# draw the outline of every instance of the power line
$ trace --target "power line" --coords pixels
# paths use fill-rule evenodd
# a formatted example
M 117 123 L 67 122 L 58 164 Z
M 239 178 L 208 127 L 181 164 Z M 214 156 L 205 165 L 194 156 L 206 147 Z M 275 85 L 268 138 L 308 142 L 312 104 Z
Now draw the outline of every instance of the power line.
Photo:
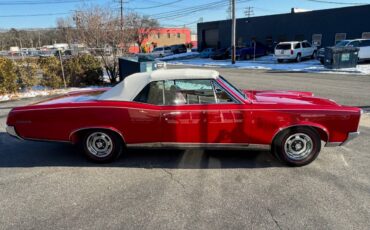
M 36 14 L 23 14 L 7 15 L 0 15 L 0 18 L 4 18 L 17 17 L 33 17 L 46 16 L 63 15 L 70 14 L 70 12 L 62 12 L 64 13 L 60 12 L 62 13 L 52 13 Z
M 248 18 L 254 15 L 253 7 L 249 7 L 251 6 L 245 8 L 244 15 Z
M 47 1 L 12 1 L 0 2 L 0 5 L 4 6 L 9 5 L 38 5 L 55 4 L 59 4 L 72 3 L 76 3 L 86 1 L 97 1 L 95 0 L 61 0 L 57 1 L 59 0 L 51 1 L 53 0 L 49 0 Z
M 162 3 L 158 5 L 146 7 L 140 7 L 128 8 L 131 10 L 136 10 L 145 9 L 149 9 L 161 7 L 171 5 L 182 1 L 184 0 L 177 0 L 170 2 L 166 3 Z
M 170 11 L 156 14 L 148 15 L 155 19 L 159 20 L 160 19 L 170 19 L 182 17 L 187 16 L 190 14 L 197 12 L 204 11 L 212 9 L 221 7 L 229 5 L 228 1 L 216 1 L 205 4 L 195 6 L 186 8 L 179 10 Z M 238 0 L 236 1 L 240 3 L 253 1 L 251 0 Z

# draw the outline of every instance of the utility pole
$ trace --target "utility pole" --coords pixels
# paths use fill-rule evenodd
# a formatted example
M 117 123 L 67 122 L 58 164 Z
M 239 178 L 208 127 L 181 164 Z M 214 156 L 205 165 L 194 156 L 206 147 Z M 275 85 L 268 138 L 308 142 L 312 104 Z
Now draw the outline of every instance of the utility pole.
M 253 7 L 249 7 L 251 6 L 245 8 L 244 15 L 248 18 L 254 15 Z
M 58 52 L 61 65 L 62 74 L 64 86 L 64 88 L 67 88 L 65 76 L 64 72 L 63 63 L 62 59 L 61 50 L 56 51 Z
M 232 3 L 232 0 L 229 0 L 229 5 L 226 11 L 227 15 L 227 18 L 225 18 L 231 20 L 232 16 L 232 11 L 231 7 Z
M 123 52 L 123 32 L 124 34 L 123 30 L 124 26 L 123 11 L 123 2 L 124 4 L 123 0 L 120 0 L 120 34 L 119 38 L 120 36 L 120 41 L 118 42 L 122 43 L 118 45 L 121 45 L 121 56 Z
M 236 54 L 235 39 L 236 41 L 236 23 L 235 6 L 235 0 L 232 0 L 232 7 L 231 5 L 232 13 L 232 25 L 231 42 L 231 48 L 232 56 L 231 54 L 232 64 L 235 64 Z
M 123 33 L 123 0 L 120 0 L 120 19 L 121 33 Z

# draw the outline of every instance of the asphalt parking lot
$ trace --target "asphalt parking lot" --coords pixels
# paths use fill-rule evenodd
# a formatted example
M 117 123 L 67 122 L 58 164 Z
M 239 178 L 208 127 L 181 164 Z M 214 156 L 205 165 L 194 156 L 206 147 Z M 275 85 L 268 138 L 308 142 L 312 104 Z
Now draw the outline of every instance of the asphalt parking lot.
M 45 98 L 34 98 L 0 103 L 0 229 L 217 229 L 369 229 L 370 222 L 370 114 L 364 115 L 361 121 L 361 135 L 347 146 L 334 148 L 324 148 L 316 161 L 307 166 L 299 168 L 290 168 L 278 162 L 266 151 L 257 152 L 253 151 L 151 150 L 130 150 L 116 163 L 101 165 L 90 163 L 69 144 L 21 141 L 10 137 L 5 133 L 6 116 L 10 109 L 16 106 L 32 103 Z M 284 89 L 313 91 L 317 96 L 328 97 L 342 104 L 360 106 L 366 110 L 370 108 L 370 76 L 333 75 L 219 69 L 222 75 L 241 88 L 260 89 Z

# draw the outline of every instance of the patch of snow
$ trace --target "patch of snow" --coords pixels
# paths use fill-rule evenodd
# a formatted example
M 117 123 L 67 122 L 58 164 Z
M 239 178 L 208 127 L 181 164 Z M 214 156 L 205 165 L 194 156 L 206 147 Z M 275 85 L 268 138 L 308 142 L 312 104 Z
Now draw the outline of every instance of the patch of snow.
M 183 53 L 171 55 L 161 58 L 159 58 L 156 60 L 162 61 L 177 60 L 182 59 L 186 59 L 195 58 L 199 56 L 199 52 L 186 52 L 188 53 Z
M 323 66 L 318 60 L 304 60 L 300 63 L 292 62 L 277 63 L 277 62 L 273 55 L 270 55 L 257 58 L 254 60 L 241 61 L 237 61 L 234 65 L 231 64 L 231 60 L 217 60 L 197 58 L 190 59 L 184 60 L 172 60 L 167 62 L 168 64 L 175 65 L 195 66 L 212 67 L 232 68 L 243 69 L 272 70 L 281 71 L 301 72 L 324 73 L 347 74 L 370 75 L 370 64 L 358 64 L 356 68 L 334 69 L 328 69 Z
M 63 89 L 47 89 L 46 87 L 40 86 L 36 86 L 29 90 L 13 94 L 10 94 L 0 95 L 0 101 L 5 101 L 19 99 L 30 98 L 40 96 L 45 96 L 63 94 L 69 93 L 75 91 L 82 91 L 96 89 L 102 87 L 96 86 L 80 88 L 74 87 Z

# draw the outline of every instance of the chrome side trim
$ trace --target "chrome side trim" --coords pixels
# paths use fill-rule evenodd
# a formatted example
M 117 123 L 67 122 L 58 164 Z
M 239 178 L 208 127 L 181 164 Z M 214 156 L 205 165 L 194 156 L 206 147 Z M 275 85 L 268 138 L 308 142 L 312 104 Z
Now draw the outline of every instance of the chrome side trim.
M 354 139 L 358 136 L 359 136 L 360 132 L 359 131 L 357 132 L 349 132 L 347 138 L 344 142 L 339 145 L 341 146 L 346 145 L 346 144 Z
M 20 137 L 17 133 L 14 126 L 6 126 L 6 131 L 9 135 L 17 138 L 21 140 L 22 140 L 24 139 Z
M 295 125 L 291 125 L 279 128 L 275 133 L 271 141 L 271 144 L 280 132 L 290 128 L 301 126 L 308 127 L 318 128 L 322 130 L 326 133 L 327 137 L 327 140 L 329 140 L 329 134 L 326 128 L 324 126 L 323 128 L 319 126 L 312 124 L 313 125 L 309 124 L 293 124 Z
M 129 148 L 165 148 L 186 149 L 198 148 L 205 149 L 250 149 L 269 150 L 271 149 L 270 145 L 259 144 L 255 144 L 233 143 L 186 143 L 166 142 L 154 142 L 150 143 L 127 144 L 128 149 Z

